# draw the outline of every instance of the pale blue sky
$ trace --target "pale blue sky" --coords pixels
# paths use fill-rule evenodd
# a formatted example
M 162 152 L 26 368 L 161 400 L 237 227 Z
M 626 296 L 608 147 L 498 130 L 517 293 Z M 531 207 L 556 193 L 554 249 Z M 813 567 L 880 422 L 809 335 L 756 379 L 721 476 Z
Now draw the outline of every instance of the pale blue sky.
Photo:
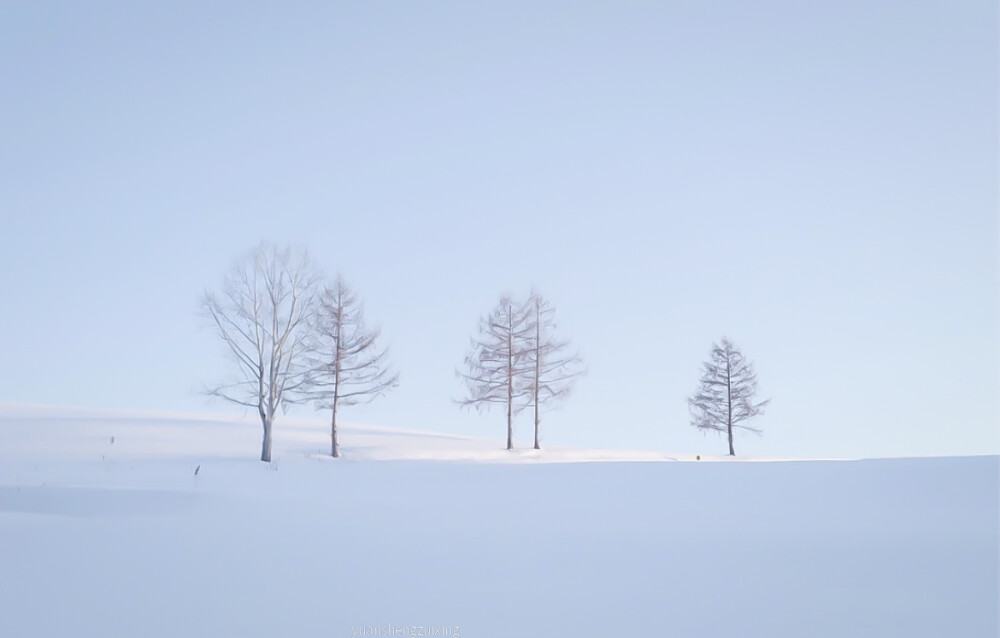
M 401 387 L 378 404 L 344 412 L 349 421 L 504 438 L 503 415 L 459 411 L 450 401 L 463 391 L 454 375 L 478 321 L 502 292 L 538 287 L 557 307 L 560 323 L 587 361 L 589 373 L 565 408 L 544 416 L 544 443 L 724 454 L 725 441 L 690 428 L 686 403 L 712 342 L 726 333 L 754 361 L 771 408 L 758 422 L 765 435 L 737 438 L 737 453 L 848 456 L 998 453 L 998 19 L 996 2 L 894 2 L 432 2 L 284 3 L 0 2 L 0 341 L 0 401 L 149 409 L 205 410 L 198 387 L 219 377 L 227 360 L 196 312 L 201 291 L 217 287 L 234 259 L 262 239 L 306 245 L 323 269 L 342 272 L 365 298 L 369 320 L 381 325 L 401 374 Z M 530 443 L 530 417 L 518 421 L 518 442 Z

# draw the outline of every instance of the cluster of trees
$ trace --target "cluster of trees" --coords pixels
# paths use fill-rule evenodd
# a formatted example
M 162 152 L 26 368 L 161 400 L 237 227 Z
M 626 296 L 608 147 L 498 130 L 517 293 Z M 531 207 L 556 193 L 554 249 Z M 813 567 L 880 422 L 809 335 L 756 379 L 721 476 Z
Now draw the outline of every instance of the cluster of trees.
M 471 351 L 465 360 L 465 371 L 459 371 L 467 386 L 467 396 L 458 403 L 481 410 L 496 404 L 506 406 L 507 450 L 513 449 L 513 420 L 515 415 L 525 409 L 532 409 L 534 417 L 534 449 L 540 449 L 540 410 L 543 405 L 551 405 L 569 396 L 576 378 L 583 372 L 582 361 L 579 356 L 568 352 L 570 342 L 555 337 L 554 307 L 534 290 L 524 299 L 519 301 L 504 295 L 495 308 L 480 320 L 479 333 L 471 342 Z
M 337 426 L 338 408 L 372 401 L 398 385 L 399 375 L 389 366 L 387 349 L 379 345 L 380 330 L 367 328 L 360 299 L 340 275 L 327 281 L 304 254 L 263 244 L 232 269 L 219 293 L 206 292 L 202 301 L 203 310 L 234 361 L 232 378 L 208 389 L 209 394 L 258 411 L 263 430 L 261 461 L 271 461 L 273 423 L 279 411 L 293 404 L 308 404 L 330 411 L 331 456 L 340 456 Z M 501 405 L 506 411 L 507 449 L 513 449 L 514 416 L 529 408 L 534 416 L 534 449 L 540 449 L 541 410 L 566 400 L 584 369 L 581 358 L 570 350 L 570 341 L 557 337 L 554 307 L 535 290 L 520 300 L 504 295 L 492 311 L 483 316 L 460 375 L 468 391 L 458 405 L 482 410 Z M 688 399 L 694 428 L 728 435 L 730 455 L 734 455 L 733 429 L 761 432 L 747 422 L 762 413 L 769 400 L 756 402 L 757 378 L 752 366 L 733 343 L 723 337 L 721 344 L 714 344 L 710 359 L 704 364 L 698 390 Z
M 307 255 L 262 244 L 227 275 L 221 293 L 206 292 L 201 305 L 234 360 L 233 378 L 209 389 L 210 394 L 257 411 L 263 427 L 261 461 L 271 461 L 273 423 L 278 412 L 296 403 L 310 403 L 331 412 L 331 456 L 339 456 L 337 424 L 338 408 L 373 400 L 398 385 L 398 375 L 388 366 L 386 349 L 378 347 L 379 330 L 365 328 L 362 304 L 341 276 L 327 282 L 312 265 Z

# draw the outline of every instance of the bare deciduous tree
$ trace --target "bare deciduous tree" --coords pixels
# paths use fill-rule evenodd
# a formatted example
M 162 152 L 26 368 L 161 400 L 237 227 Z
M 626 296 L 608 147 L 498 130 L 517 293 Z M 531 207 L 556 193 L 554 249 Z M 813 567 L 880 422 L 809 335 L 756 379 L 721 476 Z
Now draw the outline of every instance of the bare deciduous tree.
M 387 349 L 377 347 L 376 341 L 380 334 L 379 329 L 367 330 L 364 324 L 363 308 L 354 292 L 339 275 L 335 281 L 321 292 L 313 323 L 313 340 L 310 346 L 310 370 L 307 394 L 318 407 L 331 410 L 331 456 L 340 457 L 337 430 L 338 407 L 370 402 L 398 385 L 398 374 L 390 370 L 387 364 Z
M 205 292 L 202 308 L 235 361 L 236 371 L 231 381 L 211 388 L 209 394 L 257 410 L 263 427 L 261 461 L 270 462 L 273 424 L 277 411 L 304 399 L 302 392 L 307 381 L 305 360 L 308 332 L 308 320 L 312 312 L 317 278 L 306 253 L 293 253 L 290 247 L 279 249 L 273 245 L 261 244 L 226 276 L 221 294 Z
M 534 413 L 534 449 L 540 449 L 539 431 L 540 421 L 540 405 L 548 403 L 556 403 L 566 399 L 571 392 L 576 378 L 583 372 L 582 361 L 577 355 L 566 354 L 570 341 L 555 338 L 554 333 L 556 326 L 554 319 L 555 308 L 534 290 L 526 302 L 529 328 L 528 358 L 530 363 L 528 384 L 529 401 Z
M 507 418 L 507 450 L 513 449 L 513 419 L 515 414 L 526 406 L 524 399 L 531 393 L 526 382 L 530 362 L 527 355 L 529 331 L 528 314 L 523 306 L 517 304 L 508 296 L 503 296 L 492 313 L 480 319 L 479 335 L 471 341 L 472 351 L 465 359 L 466 371 L 457 373 L 466 381 L 467 396 L 458 402 L 464 407 L 473 405 L 478 410 L 487 409 L 494 404 L 506 405 Z
M 699 388 L 689 399 L 692 426 L 707 431 L 725 432 L 728 437 L 730 455 L 735 456 L 733 440 L 733 428 L 739 428 L 758 433 L 762 431 L 745 424 L 749 419 L 762 414 L 770 399 L 755 403 L 758 381 L 752 366 L 734 344 L 724 337 L 719 345 L 714 343 L 709 361 L 704 362 Z

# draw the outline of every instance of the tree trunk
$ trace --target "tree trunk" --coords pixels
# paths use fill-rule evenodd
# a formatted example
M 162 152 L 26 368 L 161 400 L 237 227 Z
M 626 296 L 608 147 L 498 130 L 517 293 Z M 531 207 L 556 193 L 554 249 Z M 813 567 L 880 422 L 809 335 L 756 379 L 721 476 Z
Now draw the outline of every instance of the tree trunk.
M 332 407 L 331 434 L 331 456 L 335 458 L 339 457 L 339 449 L 337 437 L 336 422 L 337 411 L 339 403 L 339 395 L 341 371 L 341 366 L 343 358 L 342 328 L 343 322 L 344 300 L 342 291 L 340 291 L 337 298 L 336 321 L 336 347 L 334 353 L 334 391 Z
M 507 446 L 507 450 L 513 449 L 512 436 L 513 402 L 513 377 L 514 373 L 513 366 L 513 320 L 510 308 L 508 305 L 507 355 Z
M 727 347 L 726 355 L 727 393 L 727 403 L 728 411 L 727 428 L 729 447 L 729 456 L 735 456 L 733 441 L 732 408 L 731 383 L 731 373 L 730 354 Z
M 533 396 L 534 410 L 534 449 L 539 451 L 539 427 L 540 423 L 539 412 L 539 395 L 541 360 L 540 337 L 540 301 L 536 296 L 535 303 L 535 326 L 536 330 L 535 353 L 535 362 Z
M 509 450 L 513 449 L 512 436 L 512 401 L 508 399 L 507 414 L 507 442 L 506 449 Z
M 263 428 L 264 433 L 263 437 L 261 457 L 261 461 L 269 463 L 271 461 L 272 439 L 272 424 L 271 419 L 262 416 Z
M 333 458 L 339 458 L 339 448 L 337 434 L 337 426 L 336 422 L 337 410 L 337 401 L 335 400 L 332 408 L 331 429 L 331 454 Z
M 534 440 L 534 450 L 540 450 L 539 439 L 539 426 L 540 422 L 538 416 L 538 408 L 536 403 L 535 412 L 535 417 Z

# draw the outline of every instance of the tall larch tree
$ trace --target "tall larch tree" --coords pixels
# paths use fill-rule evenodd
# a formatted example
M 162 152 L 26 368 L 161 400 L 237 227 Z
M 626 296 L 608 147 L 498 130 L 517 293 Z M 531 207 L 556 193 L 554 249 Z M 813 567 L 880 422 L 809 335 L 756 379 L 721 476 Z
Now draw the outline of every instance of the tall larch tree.
M 370 402 L 383 395 L 398 385 L 399 375 L 389 367 L 387 349 L 379 345 L 380 330 L 366 328 L 363 307 L 356 292 L 339 276 L 321 291 L 312 322 L 312 338 L 309 349 L 311 361 L 307 395 L 318 408 L 330 410 L 331 457 L 340 457 L 338 434 L 338 414 L 340 407 Z
M 514 415 L 525 407 L 530 391 L 527 383 L 531 362 L 528 356 L 530 328 L 529 315 L 524 305 L 517 303 L 509 296 L 503 296 L 491 313 L 481 318 L 477 337 L 472 339 L 470 353 L 465 359 L 465 370 L 457 373 L 466 383 L 467 395 L 458 402 L 463 407 L 470 406 L 482 411 L 498 404 L 506 407 L 507 437 L 506 449 L 513 449 L 513 427 Z
M 708 361 L 704 362 L 698 389 L 689 399 L 692 426 L 705 431 L 713 431 L 727 434 L 730 455 L 735 456 L 733 432 L 738 428 L 757 433 L 762 431 L 749 425 L 748 421 L 763 413 L 770 400 L 756 401 L 758 379 L 752 365 L 729 339 L 723 337 L 720 344 L 714 344 Z
M 540 449 L 540 414 L 542 405 L 555 405 L 568 398 L 578 377 L 583 373 L 583 363 L 578 355 L 569 353 L 570 341 L 556 338 L 555 308 L 536 291 L 532 291 L 526 302 L 528 329 L 528 399 L 534 415 L 534 449 Z

